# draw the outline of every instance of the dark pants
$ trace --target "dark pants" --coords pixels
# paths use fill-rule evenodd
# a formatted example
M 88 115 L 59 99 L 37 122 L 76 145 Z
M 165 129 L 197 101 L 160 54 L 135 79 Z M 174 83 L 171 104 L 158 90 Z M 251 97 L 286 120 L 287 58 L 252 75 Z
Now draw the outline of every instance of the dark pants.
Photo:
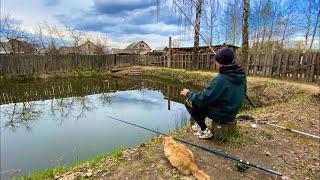
M 196 107 L 195 106 L 191 107 L 189 105 L 185 105 L 187 110 L 190 114 L 191 116 L 200 127 L 203 132 L 207 127 L 205 123 L 205 119 L 207 115 L 207 110 L 203 110 Z

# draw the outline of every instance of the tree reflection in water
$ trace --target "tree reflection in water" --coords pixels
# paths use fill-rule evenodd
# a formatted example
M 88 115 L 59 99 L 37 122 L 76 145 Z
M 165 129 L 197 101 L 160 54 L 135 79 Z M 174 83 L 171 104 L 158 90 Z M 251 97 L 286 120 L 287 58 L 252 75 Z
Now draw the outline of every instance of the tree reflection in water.
M 97 108 L 96 104 L 100 104 L 103 106 L 111 104 L 111 99 L 107 93 L 103 93 L 97 98 L 98 102 L 93 102 L 93 99 L 88 96 L 56 99 L 53 99 L 45 101 L 38 101 L 17 103 L 6 105 L 4 105 L 0 108 L 2 116 L 1 121 L 1 128 L 11 129 L 13 131 L 21 127 L 25 128 L 27 131 L 31 131 L 31 124 L 38 119 L 43 115 L 45 111 L 45 107 L 50 103 L 50 116 L 61 125 L 65 120 L 70 119 L 74 117 L 78 120 L 84 117 L 86 113 L 91 111 Z
M 38 118 L 42 113 L 42 111 L 35 106 L 39 105 L 35 102 L 23 102 L 21 103 L 15 103 L 11 106 L 9 106 L 1 108 L 1 113 L 8 120 L 4 122 L 4 124 L 1 123 L 2 128 L 8 128 L 14 131 L 18 128 L 20 127 L 24 127 L 27 131 L 31 131 L 31 123 L 36 120 L 38 119 Z
M 52 118 L 61 125 L 66 120 L 74 118 L 78 120 L 85 117 L 86 113 L 91 111 L 101 106 L 106 106 L 110 105 L 111 101 L 110 93 L 120 90 L 140 89 L 144 88 L 160 90 L 168 101 L 168 107 L 170 110 L 170 100 L 178 102 L 184 102 L 179 93 L 183 86 L 183 85 L 175 83 L 169 84 L 160 80 L 142 79 L 131 79 L 119 78 L 111 79 L 93 79 L 69 80 L 65 79 L 60 81 L 56 80 L 51 82 L 28 82 L 27 84 L 21 83 L 9 83 L 0 87 L 2 94 L 0 98 L 1 128 L 7 128 L 13 131 L 20 127 L 24 127 L 27 131 L 31 131 L 31 124 L 42 116 L 46 112 L 45 110 L 49 111 L 48 117 Z M 181 124 L 185 124 L 187 121 L 183 112 L 177 112 L 176 118 L 176 127 L 180 127 Z M 92 95 L 95 94 L 93 99 Z

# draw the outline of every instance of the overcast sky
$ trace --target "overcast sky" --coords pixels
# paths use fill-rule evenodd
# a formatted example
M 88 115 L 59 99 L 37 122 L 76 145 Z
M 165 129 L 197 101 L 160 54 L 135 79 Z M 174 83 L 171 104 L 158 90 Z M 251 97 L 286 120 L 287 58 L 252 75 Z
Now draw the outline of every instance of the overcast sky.
M 186 34 L 190 36 L 180 45 L 187 46 L 192 46 L 192 33 L 183 33 L 184 28 L 181 25 L 180 19 L 172 10 L 169 6 L 161 7 L 158 14 L 154 4 L 155 0 L 1 0 L 1 16 L 9 14 L 13 18 L 16 23 L 21 24 L 24 29 L 30 32 L 40 23 L 44 20 L 51 24 L 55 24 L 62 27 L 67 25 L 76 29 L 84 31 L 93 39 L 95 34 L 102 34 L 108 37 L 109 41 L 108 45 L 112 48 L 125 48 L 128 44 L 142 40 L 149 44 L 152 49 L 159 49 L 168 45 L 168 36 L 171 36 L 175 39 L 184 39 Z M 296 28 L 289 40 L 297 41 L 298 40 L 304 40 L 304 30 Z M 224 42 L 224 33 L 223 24 L 218 24 L 222 29 L 214 33 L 221 34 L 221 38 L 214 41 L 215 44 Z M 314 40 L 314 47 L 319 47 L 319 40 Z M 241 38 L 239 38 L 235 45 L 239 45 Z M 303 20 L 299 25 L 303 25 L 307 22 Z M 202 25 L 201 31 L 204 31 L 206 27 Z M 225 1 L 221 0 L 222 6 Z M 297 0 L 287 0 L 288 2 Z M 205 35 L 209 32 L 203 32 Z M 200 44 L 205 45 L 201 41 Z
M 80 30 L 92 33 L 105 33 L 110 40 L 109 45 L 113 47 L 123 48 L 132 42 L 144 40 L 153 48 L 157 48 L 166 46 L 168 42 L 168 36 L 178 37 L 181 29 L 178 17 L 168 8 L 161 9 L 160 13 L 158 17 L 152 0 L 1 0 L 1 15 L 9 14 L 26 29 L 32 29 L 39 23 L 44 20 L 50 23 L 61 25 L 66 24 Z

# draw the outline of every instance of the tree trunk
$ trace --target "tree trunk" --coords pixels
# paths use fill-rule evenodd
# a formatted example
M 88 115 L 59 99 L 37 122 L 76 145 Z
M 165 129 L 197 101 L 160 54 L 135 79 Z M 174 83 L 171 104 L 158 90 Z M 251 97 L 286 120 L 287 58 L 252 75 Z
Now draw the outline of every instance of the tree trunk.
M 313 45 L 314 38 L 317 31 L 316 32 L 318 24 L 320 16 L 320 11 L 319 9 L 317 16 L 316 24 L 315 25 L 312 38 L 310 44 L 309 51 L 310 51 Z
M 250 0 L 243 0 L 244 5 L 243 14 L 243 21 L 242 38 L 242 49 L 243 57 L 242 64 L 245 70 L 246 73 L 248 69 L 249 49 L 249 34 L 248 30 L 249 26 L 249 8 Z
M 197 68 L 198 60 L 199 48 L 199 44 L 200 26 L 201 12 L 202 4 L 203 0 L 198 0 L 197 3 L 196 12 L 195 29 L 194 41 L 193 56 L 191 64 L 191 69 L 195 70 Z
M 308 7 L 307 13 L 306 16 L 307 22 L 305 36 L 305 49 L 307 49 L 308 43 L 308 39 L 310 31 L 311 21 L 311 15 L 312 7 L 312 3 L 310 0 Z

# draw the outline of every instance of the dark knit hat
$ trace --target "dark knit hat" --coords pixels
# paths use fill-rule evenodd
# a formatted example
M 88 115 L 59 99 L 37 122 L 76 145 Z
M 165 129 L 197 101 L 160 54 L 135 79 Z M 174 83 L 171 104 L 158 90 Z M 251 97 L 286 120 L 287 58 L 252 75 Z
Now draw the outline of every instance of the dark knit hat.
M 221 64 L 226 65 L 234 63 L 234 53 L 232 49 L 230 48 L 223 48 L 221 49 L 220 49 L 214 57 L 215 57 L 215 60 Z

